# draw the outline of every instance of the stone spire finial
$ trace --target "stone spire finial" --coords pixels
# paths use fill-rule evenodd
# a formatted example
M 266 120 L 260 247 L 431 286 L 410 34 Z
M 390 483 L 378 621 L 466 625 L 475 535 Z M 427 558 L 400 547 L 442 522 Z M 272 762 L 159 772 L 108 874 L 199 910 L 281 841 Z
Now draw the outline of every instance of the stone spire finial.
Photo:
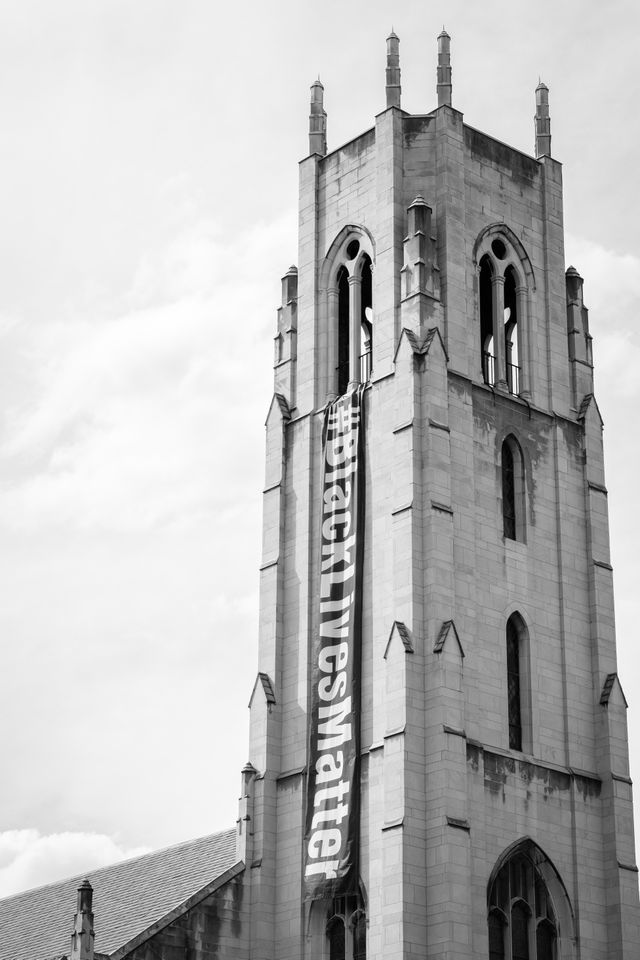
M 94 919 L 92 909 L 93 888 L 86 878 L 77 889 L 77 909 L 74 919 L 74 927 L 71 937 L 71 948 L 69 960 L 94 960 L 94 934 L 93 923 Z
M 309 123 L 309 153 L 325 156 L 327 152 L 326 133 L 327 114 L 323 106 L 323 100 L 324 88 L 319 78 L 311 86 L 311 93 Z
M 451 106 L 452 102 L 452 73 L 450 55 L 450 43 L 451 39 L 444 27 L 437 39 L 438 43 L 437 89 L 438 102 L 438 106 L 447 105 Z
M 551 139 L 549 105 L 549 91 L 547 86 L 540 80 L 535 92 L 536 96 L 536 111 L 534 119 L 535 127 L 535 155 L 537 159 L 544 156 L 551 156 Z
M 386 41 L 387 46 L 386 61 L 386 104 L 387 108 L 394 106 L 400 108 L 401 104 L 401 73 L 399 55 L 399 38 L 392 29 L 392 30 Z

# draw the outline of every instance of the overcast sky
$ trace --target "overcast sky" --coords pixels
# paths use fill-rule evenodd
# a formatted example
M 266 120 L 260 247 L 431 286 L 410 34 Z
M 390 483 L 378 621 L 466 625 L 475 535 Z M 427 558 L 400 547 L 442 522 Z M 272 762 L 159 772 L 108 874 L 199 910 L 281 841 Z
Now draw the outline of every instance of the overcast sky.
M 550 87 L 553 155 L 564 163 L 567 260 L 583 274 L 594 342 L 597 399 L 604 417 L 621 677 L 630 705 L 632 774 L 640 775 L 640 656 L 635 649 L 640 612 L 637 499 L 640 338 L 640 232 L 638 228 L 638 14 L 635 2 L 515 2 L 448 0 L 446 4 L 282 0 L 223 4 L 207 0 L 0 0 L 0 641 L 3 650 L 0 677 L 0 896 L 140 851 L 226 828 L 235 822 L 240 769 L 247 758 L 247 704 L 255 674 L 264 420 L 272 391 L 272 342 L 281 276 L 296 259 L 297 162 L 306 154 L 309 86 L 319 73 L 325 86 L 330 150 L 368 128 L 384 105 L 385 39 L 392 25 L 401 39 L 403 108 L 416 113 L 435 108 L 436 36 L 444 24 L 452 36 L 453 102 L 468 123 L 530 154 L 533 141 L 534 90 L 540 76 Z

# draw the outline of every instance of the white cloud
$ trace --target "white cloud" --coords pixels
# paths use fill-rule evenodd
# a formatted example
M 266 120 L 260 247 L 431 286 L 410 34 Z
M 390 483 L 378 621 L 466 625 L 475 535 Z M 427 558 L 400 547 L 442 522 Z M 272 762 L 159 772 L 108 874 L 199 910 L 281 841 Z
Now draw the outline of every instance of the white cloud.
M 195 223 L 161 253 L 145 257 L 123 309 L 118 315 L 8 328 L 2 364 L 23 368 L 23 389 L 14 389 L 8 398 L 0 444 L 0 465 L 5 487 L 0 504 L 0 522 L 11 528 L 41 529 L 49 525 L 86 529 L 142 529 L 165 523 L 187 524 L 206 511 L 235 510 L 244 482 L 262 456 L 262 423 L 271 387 L 269 338 L 274 327 L 274 293 L 290 259 L 281 256 L 293 233 L 290 214 L 272 225 L 259 225 L 227 244 L 210 223 Z
M 97 833 L 69 832 L 41 835 L 36 829 L 23 829 L 0 832 L 0 896 L 5 897 L 26 889 L 76 875 L 147 852 L 147 848 L 124 848 L 111 837 Z

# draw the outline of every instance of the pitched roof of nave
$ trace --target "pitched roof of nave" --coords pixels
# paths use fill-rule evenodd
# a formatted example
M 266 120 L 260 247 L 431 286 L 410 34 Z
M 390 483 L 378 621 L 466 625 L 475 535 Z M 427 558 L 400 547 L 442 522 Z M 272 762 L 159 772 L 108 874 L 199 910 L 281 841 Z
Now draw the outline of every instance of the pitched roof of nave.
M 236 860 L 236 830 L 230 830 L 190 841 L 86 873 L 94 890 L 95 958 L 107 957 L 168 917 L 176 914 L 200 893 L 207 893 L 216 880 L 229 879 L 243 867 Z M 0 901 L 0 960 L 53 960 L 69 954 L 77 889 L 83 877 L 76 877 L 20 893 Z

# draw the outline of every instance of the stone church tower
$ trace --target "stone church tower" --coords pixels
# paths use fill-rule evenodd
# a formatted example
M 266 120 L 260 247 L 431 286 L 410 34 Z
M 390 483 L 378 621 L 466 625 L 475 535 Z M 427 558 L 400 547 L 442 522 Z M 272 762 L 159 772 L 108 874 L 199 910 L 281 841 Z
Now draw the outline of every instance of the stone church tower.
M 594 393 L 591 341 L 580 274 L 564 262 L 561 164 L 551 156 L 548 90 L 542 82 L 536 89 L 534 157 L 467 126 L 452 101 L 449 35 L 438 37 L 437 109 L 415 116 L 402 111 L 398 37 L 387 38 L 386 106 L 370 130 L 328 153 L 322 83 L 312 85 L 308 156 L 300 165 L 299 260 L 284 276 L 275 345 L 275 394 L 267 418 L 259 672 L 251 699 L 250 763 L 245 767 L 239 824 L 248 956 L 262 960 L 424 959 L 454 960 L 632 960 L 640 955 L 640 925 L 624 698 L 617 672 L 601 419 Z M 347 520 L 325 519 L 330 488 L 342 503 L 359 484 L 360 505 Z M 358 463 L 345 466 L 338 494 L 326 471 L 346 464 L 335 453 L 358 448 Z M 357 757 L 347 780 L 346 755 L 353 735 Z M 323 587 L 351 583 L 338 599 Z M 349 822 L 351 852 L 340 849 Z M 339 548 L 343 564 L 324 558 Z M 347 412 L 341 396 L 359 404 Z

